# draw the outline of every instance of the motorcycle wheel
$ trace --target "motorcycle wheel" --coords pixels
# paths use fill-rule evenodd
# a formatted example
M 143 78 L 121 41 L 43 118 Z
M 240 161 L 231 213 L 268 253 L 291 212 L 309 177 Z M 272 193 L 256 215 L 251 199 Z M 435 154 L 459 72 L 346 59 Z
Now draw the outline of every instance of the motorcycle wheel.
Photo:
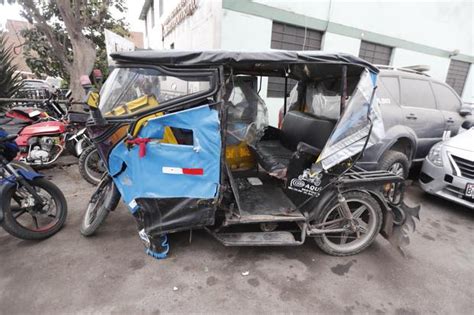
M 354 222 L 357 227 L 357 232 L 349 230 L 346 232 L 321 234 L 316 236 L 315 240 L 319 248 L 327 254 L 335 256 L 348 256 L 356 254 L 364 250 L 373 243 L 381 228 L 382 222 L 382 211 L 377 201 L 371 196 L 365 193 L 359 192 L 349 192 L 344 194 L 355 221 Z M 346 228 L 350 223 L 343 215 L 337 199 L 333 204 L 319 212 L 313 225 L 318 225 L 334 229 Z
M 79 170 L 82 177 L 88 182 L 93 185 L 98 185 L 102 177 L 105 172 L 105 169 L 97 150 L 94 146 L 90 146 L 84 150 L 79 159 Z
M 114 210 L 117 206 L 120 200 L 120 196 L 111 178 L 107 176 L 103 178 L 91 198 L 81 223 L 80 231 L 83 236 L 92 236 L 102 224 L 104 222 L 110 211 Z
M 42 209 L 35 208 L 39 206 L 30 205 L 30 200 L 33 200 L 30 193 L 23 187 L 14 186 L 6 193 L 5 197 L 0 204 L 4 212 L 4 220 L 1 225 L 8 233 L 16 237 L 27 240 L 40 240 L 48 238 L 58 232 L 63 226 L 67 217 L 67 203 L 63 194 L 59 188 L 51 182 L 43 178 L 37 178 L 28 182 L 47 203 Z

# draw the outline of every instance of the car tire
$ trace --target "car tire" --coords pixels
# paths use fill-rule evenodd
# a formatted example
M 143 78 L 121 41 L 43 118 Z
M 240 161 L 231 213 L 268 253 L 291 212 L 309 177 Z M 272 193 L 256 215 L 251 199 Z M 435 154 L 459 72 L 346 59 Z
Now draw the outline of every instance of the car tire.
M 397 151 L 389 150 L 384 154 L 380 160 L 378 165 L 378 169 L 392 171 L 398 175 L 399 175 L 406 179 L 409 173 L 410 165 L 408 158 L 404 153 Z

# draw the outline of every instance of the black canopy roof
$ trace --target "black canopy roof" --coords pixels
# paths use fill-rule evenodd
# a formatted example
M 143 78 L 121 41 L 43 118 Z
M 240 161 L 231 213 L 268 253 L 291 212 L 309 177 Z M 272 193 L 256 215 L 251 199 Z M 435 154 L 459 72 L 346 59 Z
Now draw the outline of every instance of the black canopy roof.
M 304 63 L 341 64 L 353 65 L 363 67 L 375 73 L 380 72 L 377 68 L 371 64 L 359 58 L 349 54 L 341 53 L 330 53 L 319 51 L 281 51 L 277 50 L 262 52 L 245 52 L 218 50 L 202 51 L 155 50 L 140 50 L 142 51 L 124 52 L 111 54 L 111 56 L 117 63 L 138 63 L 153 64 L 165 66 L 180 66 L 225 65 L 233 67 L 241 67 L 245 68 L 259 63 L 268 65 L 273 64 L 279 65 Z

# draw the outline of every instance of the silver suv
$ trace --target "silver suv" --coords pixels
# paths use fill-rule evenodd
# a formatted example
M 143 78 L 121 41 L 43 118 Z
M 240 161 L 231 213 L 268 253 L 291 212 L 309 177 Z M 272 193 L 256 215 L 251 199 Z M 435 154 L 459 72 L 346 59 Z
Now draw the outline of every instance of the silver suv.
M 382 66 L 378 66 L 381 70 L 378 79 L 378 86 L 377 93 L 380 102 L 386 135 L 382 141 L 368 149 L 359 164 L 367 170 L 386 169 L 406 177 L 413 162 L 422 162 L 432 146 L 440 141 L 448 134 L 455 136 L 469 111 L 463 109 L 461 99 L 452 88 L 445 83 L 432 78 L 421 72 L 406 68 L 398 69 Z

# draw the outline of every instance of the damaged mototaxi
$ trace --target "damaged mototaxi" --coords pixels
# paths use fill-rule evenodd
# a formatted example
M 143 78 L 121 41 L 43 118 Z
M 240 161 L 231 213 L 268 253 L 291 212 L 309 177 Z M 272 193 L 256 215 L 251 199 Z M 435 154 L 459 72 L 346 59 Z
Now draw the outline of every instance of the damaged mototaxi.
M 419 207 L 409 207 L 404 202 L 405 179 L 386 170 L 368 171 L 356 166 L 364 151 L 384 137 L 384 128 L 377 98 L 377 68 L 355 56 L 312 51 L 233 52 L 229 51 L 141 51 L 112 54 L 116 65 L 99 94 L 91 93 L 88 99 L 93 119 L 89 121 L 88 130 L 108 171 L 103 180 L 114 188 L 103 192 L 116 195 L 111 200 L 122 200 L 136 219 L 139 234 L 149 255 L 160 259 L 167 256 L 170 246 L 167 235 L 174 232 L 204 229 L 225 246 L 290 246 L 312 241 L 325 253 L 337 256 L 357 254 L 372 244 L 379 233 L 400 250 L 407 244 L 419 213 Z M 269 125 L 268 109 L 262 96 L 269 85 L 282 94 L 278 127 Z

